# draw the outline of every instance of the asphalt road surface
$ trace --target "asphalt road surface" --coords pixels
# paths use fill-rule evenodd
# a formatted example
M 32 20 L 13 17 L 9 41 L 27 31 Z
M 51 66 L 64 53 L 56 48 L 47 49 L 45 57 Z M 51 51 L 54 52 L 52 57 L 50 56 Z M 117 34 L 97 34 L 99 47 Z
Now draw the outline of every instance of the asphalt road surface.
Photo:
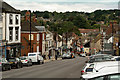
M 38 65 L 34 65 L 29 67 L 25 67 L 18 69 L 13 69 L 9 71 L 6 71 L 2 72 L 2 77 L 5 78 L 80 78 L 81 73 L 81 69 L 82 69 L 85 63 L 86 59 L 87 58 L 81 57 L 77 57 L 73 59 L 68 59 L 53 61 L 48 62 L 44 64 Z

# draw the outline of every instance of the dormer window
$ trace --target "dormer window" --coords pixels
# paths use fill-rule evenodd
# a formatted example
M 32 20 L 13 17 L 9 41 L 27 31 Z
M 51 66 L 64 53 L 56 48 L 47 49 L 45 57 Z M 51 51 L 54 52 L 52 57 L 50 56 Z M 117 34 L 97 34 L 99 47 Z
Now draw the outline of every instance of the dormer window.
M 17 14 L 15 18 L 16 20 L 16 24 L 19 24 L 19 16 Z
M 13 15 L 11 13 L 9 16 L 9 23 L 12 24 L 13 24 Z

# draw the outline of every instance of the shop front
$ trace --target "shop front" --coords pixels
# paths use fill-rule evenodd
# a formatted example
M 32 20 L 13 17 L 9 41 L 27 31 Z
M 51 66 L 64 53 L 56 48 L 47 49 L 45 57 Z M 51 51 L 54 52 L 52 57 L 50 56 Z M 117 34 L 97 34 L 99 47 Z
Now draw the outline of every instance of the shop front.
M 0 41 L 0 57 L 1 57 L 5 58 L 6 56 L 6 46 L 7 42 L 3 41 Z
M 19 43 L 15 44 L 8 44 L 6 50 L 6 58 L 7 60 L 12 57 L 20 57 L 21 55 L 21 44 Z

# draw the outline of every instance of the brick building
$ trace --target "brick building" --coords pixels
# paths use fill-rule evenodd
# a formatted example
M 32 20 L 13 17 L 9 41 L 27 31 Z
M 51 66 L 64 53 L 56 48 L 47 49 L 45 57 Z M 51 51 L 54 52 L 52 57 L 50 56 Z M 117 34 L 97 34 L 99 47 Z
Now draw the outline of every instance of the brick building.
M 31 52 L 41 52 L 42 55 L 46 54 L 45 53 L 45 37 L 46 35 L 45 30 L 41 30 L 43 31 L 39 30 L 41 29 L 41 26 L 36 26 L 34 22 L 32 22 L 31 25 Z M 28 54 L 30 51 L 30 25 L 28 21 L 24 21 L 21 26 L 22 27 L 21 32 L 21 39 L 22 45 L 21 54 L 22 56 L 27 55 L 28 55 Z

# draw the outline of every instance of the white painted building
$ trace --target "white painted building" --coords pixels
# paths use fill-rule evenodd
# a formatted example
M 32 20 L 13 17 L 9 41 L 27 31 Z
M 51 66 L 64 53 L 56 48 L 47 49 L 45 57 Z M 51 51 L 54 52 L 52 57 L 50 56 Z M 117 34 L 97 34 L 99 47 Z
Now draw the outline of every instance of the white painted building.
M 53 51 L 53 33 L 48 30 L 46 32 L 46 51 L 47 55 L 50 55 L 52 57 L 55 55 Z
M 3 38 L 4 39 L 8 41 L 8 44 L 16 43 L 20 43 L 21 41 L 20 42 L 21 38 L 21 28 L 20 23 L 21 25 L 20 20 L 20 14 L 16 13 L 3 13 L 3 18 L 6 18 L 4 19 L 3 20 L 3 25 L 6 25 L 3 27 L 5 27 L 4 31 L 3 31 L 5 35 Z M 4 24 L 4 22 L 5 22 L 5 23 Z M 6 36 L 6 39 L 5 37 Z
M 2 2 L 2 10 L 3 8 L 2 13 L 2 36 L 3 34 L 2 40 L 6 42 L 7 48 L 5 55 L 5 57 L 8 57 L 6 58 L 11 57 L 15 57 L 20 56 L 21 39 L 21 14 L 19 10 L 17 10 L 5 2 Z

